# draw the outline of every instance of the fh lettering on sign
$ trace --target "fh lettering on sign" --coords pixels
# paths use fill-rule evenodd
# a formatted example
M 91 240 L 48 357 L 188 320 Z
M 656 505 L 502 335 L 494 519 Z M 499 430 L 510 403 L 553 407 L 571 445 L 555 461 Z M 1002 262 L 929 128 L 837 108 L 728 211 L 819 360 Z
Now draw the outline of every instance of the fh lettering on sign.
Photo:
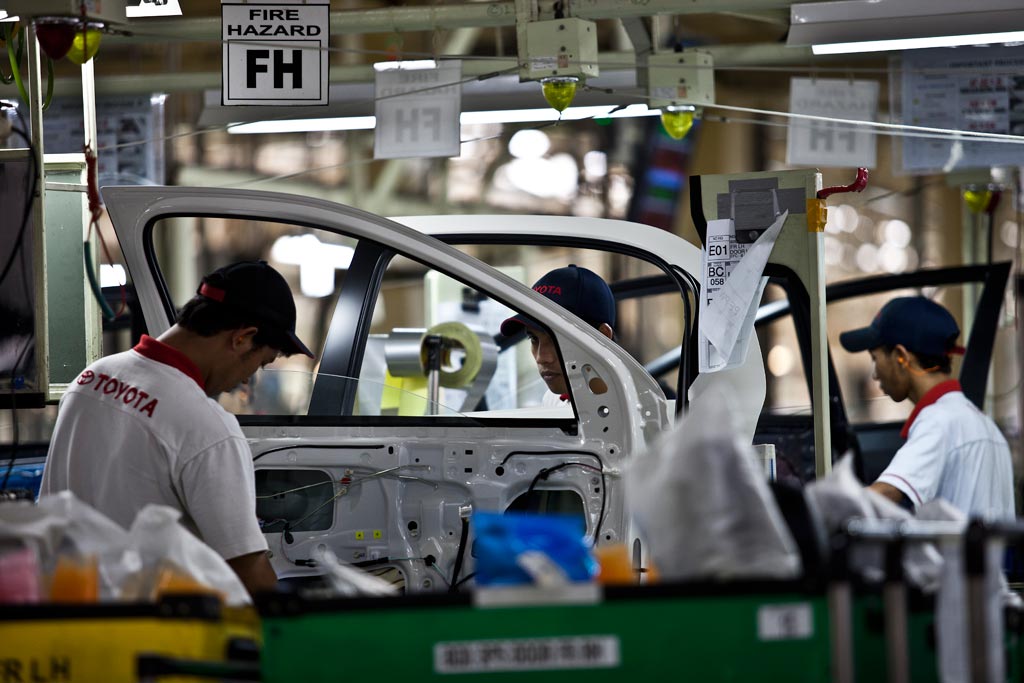
M 222 7 L 222 34 L 224 45 L 222 100 L 224 105 L 283 105 L 302 106 L 328 103 L 328 42 L 329 4 L 255 5 L 224 3 Z

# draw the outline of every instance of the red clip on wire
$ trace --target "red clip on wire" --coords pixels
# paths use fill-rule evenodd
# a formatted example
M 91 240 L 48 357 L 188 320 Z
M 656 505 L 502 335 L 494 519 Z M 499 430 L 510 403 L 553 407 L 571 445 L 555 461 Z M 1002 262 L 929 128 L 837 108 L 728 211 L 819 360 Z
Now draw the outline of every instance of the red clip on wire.
M 99 227 L 99 221 L 103 212 L 102 202 L 98 187 L 97 172 L 97 155 L 90 145 L 86 145 L 83 150 L 86 160 L 87 179 L 86 180 L 88 209 L 90 216 L 90 223 L 84 246 L 85 266 L 91 287 L 104 316 L 109 320 L 113 320 L 121 316 L 127 308 L 127 294 L 125 284 L 120 284 L 121 302 L 116 314 L 106 302 L 93 271 L 91 254 L 90 239 L 94 228 L 99 240 L 108 263 L 113 264 L 113 260 L 105 239 Z
M 816 195 L 818 199 L 825 199 L 833 194 L 853 192 L 861 192 L 866 188 L 870 174 L 866 168 L 860 167 L 857 171 L 857 175 L 855 181 L 849 185 L 828 187 L 818 191 Z

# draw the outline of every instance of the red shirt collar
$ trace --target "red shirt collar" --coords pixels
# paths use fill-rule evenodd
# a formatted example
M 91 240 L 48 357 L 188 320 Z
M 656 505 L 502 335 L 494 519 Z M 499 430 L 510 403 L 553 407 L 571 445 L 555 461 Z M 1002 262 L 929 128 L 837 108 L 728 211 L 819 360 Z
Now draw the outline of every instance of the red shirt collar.
M 559 395 L 559 399 L 564 402 L 569 400 L 569 395 L 568 393 L 564 393 Z
M 198 366 L 184 354 L 176 349 L 148 335 L 144 334 L 133 350 L 151 360 L 165 364 L 182 372 L 193 380 L 205 391 L 205 383 Z
M 903 426 L 900 434 L 902 438 L 906 439 L 913 423 L 920 412 L 926 407 L 934 403 L 947 393 L 963 391 L 958 380 L 952 379 L 938 384 L 925 393 L 916 404 L 912 412 Z

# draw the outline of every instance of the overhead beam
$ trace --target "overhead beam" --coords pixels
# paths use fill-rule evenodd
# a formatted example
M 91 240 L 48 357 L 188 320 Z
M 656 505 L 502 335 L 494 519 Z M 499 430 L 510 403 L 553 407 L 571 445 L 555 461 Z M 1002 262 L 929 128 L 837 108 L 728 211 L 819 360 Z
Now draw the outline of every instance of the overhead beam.
M 494 27 L 511 26 L 516 23 L 516 0 L 497 0 L 493 2 L 335 11 L 330 14 L 331 35 L 446 30 L 469 27 Z M 712 14 L 726 12 L 762 12 L 789 8 L 792 0 L 645 0 L 641 2 L 626 0 L 577 0 L 570 3 L 570 15 L 589 20 L 614 19 L 659 15 Z M 158 22 L 138 20 L 128 21 L 128 29 L 133 35 L 107 37 L 104 42 L 150 42 L 156 39 L 194 41 L 219 41 L 222 37 L 220 16 L 163 20 Z
M 114 95 L 189 92 L 217 89 L 221 87 L 222 72 L 218 71 L 159 74 L 159 79 L 153 74 L 104 74 L 96 79 L 96 91 L 98 95 Z M 711 53 L 716 67 L 772 66 L 821 64 L 845 58 L 844 63 L 856 59 L 857 55 L 830 56 L 826 57 L 814 56 L 809 47 L 788 47 L 782 44 L 767 44 L 723 45 L 700 48 Z M 518 66 L 517 60 L 512 58 L 480 60 L 468 56 L 463 63 L 463 77 L 474 77 L 515 70 Z M 351 66 L 331 65 L 329 78 L 330 84 L 371 83 L 375 79 L 372 65 L 355 65 Z M 602 71 L 631 70 L 636 69 L 636 56 L 631 52 L 609 52 L 599 55 L 599 61 Z M 58 95 L 77 94 L 81 92 L 80 78 L 56 78 L 55 91 Z

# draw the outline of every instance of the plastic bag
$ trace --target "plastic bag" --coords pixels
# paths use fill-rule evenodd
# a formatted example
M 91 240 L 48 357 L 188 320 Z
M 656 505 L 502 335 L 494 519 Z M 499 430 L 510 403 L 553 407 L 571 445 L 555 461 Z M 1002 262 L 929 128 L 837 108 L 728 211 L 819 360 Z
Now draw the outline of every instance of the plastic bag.
M 825 524 L 830 534 L 843 531 L 847 522 L 854 518 L 892 520 L 913 523 L 915 516 L 890 500 L 864 486 L 853 472 L 853 456 L 849 452 L 837 462 L 828 476 L 807 484 L 806 491 L 822 512 Z M 938 589 L 942 568 L 942 558 L 936 547 L 929 543 L 914 543 L 905 545 L 903 557 L 903 568 L 908 580 L 926 592 L 933 592 Z M 857 543 L 851 550 L 849 556 L 850 569 L 872 581 L 881 581 L 884 577 L 884 547 L 880 544 Z M 927 506 L 922 506 L 918 517 L 925 510 Z
M 95 564 L 98 576 L 98 596 L 101 601 L 121 599 L 151 599 L 151 591 L 139 591 L 139 585 L 148 585 L 146 574 L 171 566 L 203 585 L 218 591 L 229 604 L 247 604 L 251 600 L 240 580 L 223 558 L 179 524 L 180 512 L 166 506 L 148 505 L 137 514 L 131 529 L 127 531 L 68 491 L 42 497 L 37 503 L 6 503 L 0 507 L 0 543 L 25 545 L 37 552 L 41 573 L 52 576 L 61 558 L 80 564 Z
M 597 564 L 590 553 L 583 520 L 576 516 L 478 512 L 472 518 L 475 532 L 474 555 L 476 559 L 476 582 L 477 586 L 534 584 L 549 587 L 575 582 L 591 581 L 597 574 Z
M 799 554 L 756 459 L 753 447 L 738 440 L 733 423 L 731 392 L 721 388 L 708 391 L 699 404 L 695 404 L 684 420 L 655 444 L 650 453 L 636 459 L 624 477 L 629 511 L 648 540 L 654 565 L 665 579 L 682 580 L 701 578 L 729 579 L 748 578 L 795 578 L 801 571 Z
M 119 584 L 127 572 L 139 570 L 140 564 L 131 557 L 124 557 L 127 546 L 127 532 L 114 522 L 74 496 L 69 490 L 40 498 L 39 503 L 24 502 L 6 503 L 0 507 L 0 542 L 13 543 L 19 542 L 33 549 L 38 555 L 40 572 L 51 576 L 61 555 L 82 558 L 95 558 L 99 582 L 99 599 L 116 599 L 119 595 Z
M 167 560 L 198 582 L 221 593 L 228 605 L 250 604 L 251 600 L 242 582 L 224 559 L 215 551 L 192 534 L 178 522 L 181 512 L 167 506 L 151 504 L 143 508 L 137 515 L 127 535 L 126 554 L 135 553 L 147 569 Z

